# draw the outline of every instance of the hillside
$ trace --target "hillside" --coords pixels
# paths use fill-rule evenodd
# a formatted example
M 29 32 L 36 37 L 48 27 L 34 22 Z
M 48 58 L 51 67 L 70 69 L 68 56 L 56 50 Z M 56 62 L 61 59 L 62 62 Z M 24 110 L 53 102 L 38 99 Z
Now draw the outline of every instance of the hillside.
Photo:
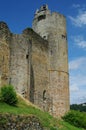
M 86 103 L 82 103 L 84 104 L 72 104 L 70 107 L 71 110 L 78 110 L 82 112 L 86 112 Z
M 32 116 L 35 116 L 39 121 L 41 124 L 43 128 L 47 128 L 49 130 L 58 130 L 56 129 L 61 130 L 83 130 L 78 128 L 77 128 L 61 120 L 53 118 L 53 117 L 46 112 L 44 112 L 34 105 L 20 96 L 18 96 L 18 103 L 16 107 L 8 105 L 8 104 L 1 102 L 0 103 L 0 116 L 3 114 L 4 115 L 8 113 L 9 115 L 11 114 L 15 116 L 25 116 L 23 117 L 28 116 L 28 117 Z M 2 124 L 2 120 L 0 120 L 0 125 Z

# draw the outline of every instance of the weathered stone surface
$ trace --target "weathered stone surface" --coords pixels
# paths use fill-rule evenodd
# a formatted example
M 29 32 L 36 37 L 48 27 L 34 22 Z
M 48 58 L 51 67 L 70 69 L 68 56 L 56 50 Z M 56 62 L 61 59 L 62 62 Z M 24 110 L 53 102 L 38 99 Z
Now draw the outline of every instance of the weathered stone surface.
M 30 95 L 26 93 L 28 93 L 27 90 L 28 92 L 29 82 L 29 62 L 26 56 L 30 54 L 28 54 L 29 52 L 28 53 L 29 44 L 29 40 L 27 40 L 23 37 L 22 33 L 21 35 L 13 34 L 11 38 L 10 51 L 10 82 L 9 80 L 10 84 L 13 84 L 11 85 L 15 86 L 15 88 L 17 91 L 18 92 L 24 96 L 24 97 L 28 98 L 29 96 Z
M 49 110 L 50 113 L 55 116 L 60 116 L 65 115 L 63 114 L 69 110 L 69 83 L 68 66 L 68 59 L 67 42 L 66 21 L 65 17 L 61 14 L 55 12 L 51 13 L 48 9 L 48 6 L 44 5 L 36 12 L 33 22 L 33 28 L 35 32 L 36 32 L 42 37 L 48 41 L 49 45 L 48 53 L 49 63 L 48 71 L 49 79 L 49 84 L 48 91 L 50 99 L 52 99 L 51 102 L 51 106 Z
M 16 91 L 23 95 L 24 97 L 28 99 L 32 102 L 37 105 L 44 110 L 50 112 L 52 115 L 57 116 L 62 116 L 66 112 L 69 110 L 69 85 L 68 64 L 68 57 L 67 46 L 66 25 L 66 21 L 64 16 L 58 13 L 50 13 L 47 6 L 43 6 L 37 13 L 36 11 L 35 17 L 33 23 L 33 27 L 34 31 L 30 28 L 25 29 L 22 34 L 12 34 L 7 26 L 5 22 L 0 22 L 0 86 L 2 86 L 5 84 L 11 84 L 15 87 Z
M 43 128 L 43 127 L 38 118 L 34 116 L 27 116 L 15 115 L 7 114 L 3 115 L 5 114 L 0 114 L 0 130 L 46 130 L 46 128 Z
M 9 72 L 10 58 L 10 48 L 9 47 L 10 41 L 9 41 L 11 34 L 6 24 L 7 23 L 1 22 L 0 23 L 0 87 L 6 84 L 8 84 L 9 76 Z

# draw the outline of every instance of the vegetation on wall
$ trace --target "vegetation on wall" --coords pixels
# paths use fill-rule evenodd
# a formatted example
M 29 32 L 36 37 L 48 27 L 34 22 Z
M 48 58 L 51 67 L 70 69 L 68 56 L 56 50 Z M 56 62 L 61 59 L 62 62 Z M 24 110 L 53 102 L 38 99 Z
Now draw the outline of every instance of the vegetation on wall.
M 7 104 L 15 106 L 16 105 L 18 101 L 16 92 L 13 87 L 12 85 L 6 85 L 2 87 L 1 86 L 0 95 L 0 100 L 3 102 L 7 103 Z

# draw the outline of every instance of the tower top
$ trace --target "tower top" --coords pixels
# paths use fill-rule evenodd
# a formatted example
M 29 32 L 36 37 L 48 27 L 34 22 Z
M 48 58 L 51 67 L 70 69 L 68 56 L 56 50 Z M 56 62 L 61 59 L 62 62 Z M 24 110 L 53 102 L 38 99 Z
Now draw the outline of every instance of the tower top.
M 45 4 L 41 6 L 39 10 L 38 8 L 35 13 L 35 18 L 36 18 L 41 15 L 46 14 L 50 14 L 50 12 L 48 8 L 48 6 L 49 5 Z
M 48 6 L 49 5 L 45 4 L 41 6 L 39 10 L 38 8 L 35 13 L 36 14 L 42 12 L 40 11 L 44 11 L 48 10 Z
M 40 7 L 40 11 L 43 11 L 48 10 L 48 6 L 49 5 L 45 4 L 44 5 Z

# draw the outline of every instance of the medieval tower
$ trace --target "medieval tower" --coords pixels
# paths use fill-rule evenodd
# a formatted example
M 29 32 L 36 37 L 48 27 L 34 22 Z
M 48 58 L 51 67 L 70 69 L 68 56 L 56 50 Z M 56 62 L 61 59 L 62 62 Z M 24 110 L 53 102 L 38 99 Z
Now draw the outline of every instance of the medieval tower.
M 13 34 L 9 29 L 6 23 L 4 22 L 0 22 L 0 87 L 6 84 L 12 84 L 18 93 L 22 94 L 23 96 L 44 110 L 49 112 L 54 116 L 61 116 L 65 114 L 69 109 L 69 85 L 68 64 L 68 60 L 67 43 L 66 24 L 66 20 L 64 16 L 60 14 L 55 12 L 51 13 L 47 5 L 43 5 L 40 9 L 36 11 L 33 22 L 33 29 L 29 28 L 24 29 L 22 33 L 23 34 Z
M 68 61 L 67 40 L 66 25 L 66 21 L 65 17 L 61 14 L 55 12 L 51 13 L 47 5 L 42 5 L 40 9 L 36 11 L 35 16 L 33 22 L 33 30 L 39 34 L 42 37 L 48 41 L 49 45 L 49 65 L 48 69 L 49 79 L 49 84 L 48 91 L 50 96 L 52 100 L 53 107 L 51 108 L 52 110 L 53 115 L 63 115 L 67 110 L 68 112 L 69 106 L 69 89 L 68 91 L 69 83 L 68 66 Z

